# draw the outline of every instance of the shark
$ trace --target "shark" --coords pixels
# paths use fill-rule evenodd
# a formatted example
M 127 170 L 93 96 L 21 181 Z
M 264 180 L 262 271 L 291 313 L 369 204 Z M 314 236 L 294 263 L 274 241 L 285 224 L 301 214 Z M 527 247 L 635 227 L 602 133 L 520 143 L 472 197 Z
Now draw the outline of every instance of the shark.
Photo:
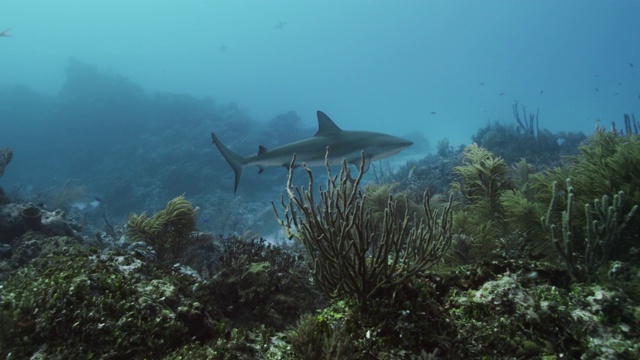
M 222 143 L 215 134 L 211 133 L 213 143 L 232 168 L 235 174 L 234 194 L 236 193 L 244 168 L 251 166 L 257 166 L 261 174 L 267 166 L 283 166 L 288 170 L 291 164 L 294 168 L 304 163 L 308 166 L 324 166 L 326 157 L 330 165 L 340 164 L 343 160 L 356 166 L 360 166 L 364 155 L 363 173 L 368 170 L 371 162 L 392 156 L 411 146 L 413 142 L 403 138 L 382 133 L 367 131 L 354 131 L 342 130 L 323 111 L 317 111 L 318 129 L 314 136 L 270 149 L 260 145 L 256 154 L 247 157 L 243 157 L 235 153 Z M 292 160 L 294 153 L 296 163 L 292 164 Z

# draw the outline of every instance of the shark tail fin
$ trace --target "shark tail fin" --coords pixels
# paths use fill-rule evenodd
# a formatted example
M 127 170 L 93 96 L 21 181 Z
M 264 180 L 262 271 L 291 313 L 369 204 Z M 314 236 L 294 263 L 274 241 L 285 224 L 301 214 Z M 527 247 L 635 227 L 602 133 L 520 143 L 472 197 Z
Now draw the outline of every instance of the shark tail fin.
M 236 193 L 242 173 L 246 164 L 245 159 L 233 152 L 220 141 L 213 132 L 211 133 L 213 142 L 215 145 L 232 168 L 235 174 L 234 194 Z

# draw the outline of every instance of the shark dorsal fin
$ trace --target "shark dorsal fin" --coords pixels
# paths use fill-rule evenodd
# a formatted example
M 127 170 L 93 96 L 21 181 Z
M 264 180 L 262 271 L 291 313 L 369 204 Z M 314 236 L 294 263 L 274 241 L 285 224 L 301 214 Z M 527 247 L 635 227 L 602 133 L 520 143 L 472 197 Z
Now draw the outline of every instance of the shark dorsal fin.
M 337 133 L 342 131 L 326 114 L 321 111 L 317 111 L 318 125 L 318 132 L 313 136 L 325 136 L 331 134 Z
M 267 148 L 261 145 L 259 145 L 258 155 L 261 155 L 267 152 L 268 151 Z

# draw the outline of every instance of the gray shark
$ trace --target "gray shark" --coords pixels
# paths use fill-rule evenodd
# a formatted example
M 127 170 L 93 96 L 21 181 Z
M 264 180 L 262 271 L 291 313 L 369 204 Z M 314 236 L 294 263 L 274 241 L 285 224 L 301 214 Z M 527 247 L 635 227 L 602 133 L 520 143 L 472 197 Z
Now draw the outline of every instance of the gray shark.
M 233 152 L 222 143 L 213 132 L 211 133 L 213 142 L 235 172 L 235 178 L 234 193 L 236 193 L 243 170 L 248 166 L 256 165 L 259 169 L 259 173 L 263 172 L 265 167 L 272 166 L 283 166 L 288 169 L 291 163 L 293 154 L 297 154 L 295 167 L 303 163 L 309 166 L 317 166 L 324 165 L 326 152 L 329 146 L 329 161 L 331 165 L 338 164 L 344 159 L 349 163 L 360 167 L 362 151 L 365 161 L 363 172 L 367 171 L 371 162 L 389 157 L 412 145 L 411 141 L 401 138 L 381 133 L 364 131 L 349 131 L 341 130 L 323 111 L 317 111 L 318 127 L 316 134 L 312 137 L 270 149 L 260 145 L 257 154 L 249 156 L 244 158 Z

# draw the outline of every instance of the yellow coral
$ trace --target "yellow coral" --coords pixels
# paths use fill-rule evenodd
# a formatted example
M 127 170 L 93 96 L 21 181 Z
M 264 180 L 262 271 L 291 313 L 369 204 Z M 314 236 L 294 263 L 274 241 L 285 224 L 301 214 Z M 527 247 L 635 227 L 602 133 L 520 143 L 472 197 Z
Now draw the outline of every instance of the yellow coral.
M 173 263 L 185 260 L 186 256 L 198 240 L 198 237 L 193 234 L 196 229 L 196 213 L 190 202 L 184 199 L 184 196 L 180 196 L 173 199 L 167 204 L 166 208 L 149 217 L 144 213 L 139 215 L 134 213 L 131 214 L 127 222 L 127 227 L 126 234 L 132 242 L 140 241 L 146 243 L 154 250 L 156 259 L 159 263 L 167 265 L 173 265 Z

